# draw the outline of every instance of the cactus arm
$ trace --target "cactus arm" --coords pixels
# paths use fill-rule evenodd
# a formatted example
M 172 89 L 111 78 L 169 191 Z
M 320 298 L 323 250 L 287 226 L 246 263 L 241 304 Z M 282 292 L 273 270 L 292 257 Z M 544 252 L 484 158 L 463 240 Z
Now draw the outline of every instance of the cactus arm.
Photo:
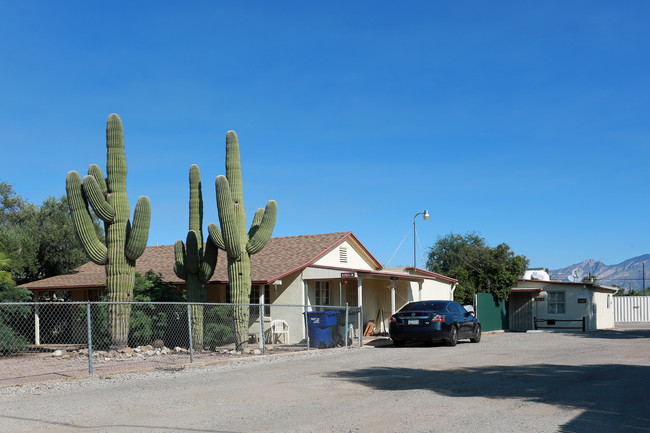
M 251 226 L 248 233 L 249 237 L 249 239 L 252 238 L 258 229 L 263 217 L 264 213 L 264 209 L 260 208 L 256 210 Z
M 251 238 L 247 244 L 246 249 L 249 254 L 254 254 L 260 251 L 266 244 L 269 240 L 272 234 L 276 220 L 277 212 L 277 204 L 274 200 L 270 200 L 267 204 L 260 221 L 258 224 L 251 227 Z M 253 222 L 254 223 L 258 218 L 258 214 L 262 214 L 262 212 L 256 212 L 256 217 Z
M 200 262 L 200 250 L 199 241 L 197 236 L 197 232 L 192 230 L 193 231 L 189 231 L 186 240 L 186 258 L 185 263 L 187 270 L 188 274 L 194 274 L 198 273 Z
M 221 232 L 216 224 L 212 223 L 208 225 L 209 239 L 216 247 L 225 251 L 225 246 Z
M 233 202 L 234 197 L 232 197 L 229 181 L 225 176 L 221 175 L 216 178 L 217 206 L 221 227 L 223 242 L 225 246 L 224 250 L 228 253 L 228 256 L 234 259 L 238 259 L 241 255 L 241 242 L 236 223 L 237 217 L 236 212 L 236 208 L 244 204 L 237 202 Z
M 98 184 L 103 195 L 106 197 L 107 193 L 108 193 L 107 189 L 106 180 L 104 176 L 100 167 L 95 164 L 91 164 L 88 169 L 88 174 L 94 177 Z
M 116 114 L 112 114 L 108 117 L 106 131 L 107 161 L 107 188 L 109 193 L 113 193 L 118 191 L 126 193 L 126 185 L 127 167 L 124 149 L 123 127 L 120 117 Z
M 106 246 L 100 241 L 96 234 L 94 225 L 85 201 L 82 189 L 81 178 L 77 172 L 71 170 L 66 177 L 66 188 L 68 203 L 76 232 L 85 250 L 89 257 L 94 263 L 102 265 L 106 263 L 108 259 L 107 250 Z
M 132 228 L 129 234 L 125 248 L 125 254 L 129 259 L 134 260 L 141 256 L 145 249 L 147 244 L 150 222 L 150 215 L 151 211 L 149 198 L 145 196 L 141 196 L 138 200 L 135 208 Z
M 115 211 L 107 201 L 95 177 L 91 175 L 86 175 L 83 180 L 83 187 L 91 207 L 99 218 L 108 223 L 112 222 L 115 216 Z
M 213 242 L 207 241 L 205 247 L 205 252 L 200 267 L 198 276 L 200 281 L 204 283 L 207 283 L 213 275 L 216 266 L 218 251 L 217 247 L 215 246 Z
M 240 154 L 240 149 L 237 136 L 233 130 L 227 132 L 226 141 L 226 177 L 229 183 L 230 189 L 234 203 L 237 204 L 243 208 L 243 193 L 242 178 Z M 243 221 L 245 224 L 245 216 Z
M 185 250 L 183 242 L 179 240 L 177 240 L 174 246 L 175 262 L 174 267 L 174 271 L 177 277 L 183 280 L 187 280 L 187 273 L 185 265 Z
M 203 219 L 203 207 L 201 189 L 201 180 L 199 168 L 195 163 L 190 168 L 189 178 L 190 188 L 189 213 L 189 230 L 194 230 L 199 232 L 199 236 L 202 229 Z

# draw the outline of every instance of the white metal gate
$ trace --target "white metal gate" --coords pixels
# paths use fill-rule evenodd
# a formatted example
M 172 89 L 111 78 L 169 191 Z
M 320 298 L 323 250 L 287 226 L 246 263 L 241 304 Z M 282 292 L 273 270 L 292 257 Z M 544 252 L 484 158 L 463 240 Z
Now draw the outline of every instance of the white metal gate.
M 613 297 L 614 301 L 614 318 L 615 322 L 650 322 L 650 296 L 624 296 L 622 297 Z

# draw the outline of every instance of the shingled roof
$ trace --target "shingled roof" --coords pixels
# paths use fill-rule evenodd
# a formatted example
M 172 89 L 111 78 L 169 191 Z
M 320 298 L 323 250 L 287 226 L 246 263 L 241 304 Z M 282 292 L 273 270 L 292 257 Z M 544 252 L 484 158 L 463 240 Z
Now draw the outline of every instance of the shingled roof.
M 258 253 L 251 257 L 251 278 L 254 283 L 263 284 L 268 284 L 312 263 L 334 247 L 350 237 L 358 241 L 350 231 L 334 233 L 271 238 L 266 246 Z M 106 278 L 105 267 L 89 262 L 76 269 L 73 273 L 53 277 L 24 284 L 20 286 L 33 290 L 57 290 L 79 288 L 104 287 Z M 161 274 L 164 281 L 174 284 L 185 284 L 173 273 L 174 253 L 174 245 L 149 246 L 136 262 L 136 269 L 143 274 L 150 270 Z M 224 252 L 220 250 L 215 271 L 210 283 L 227 283 L 227 259 Z

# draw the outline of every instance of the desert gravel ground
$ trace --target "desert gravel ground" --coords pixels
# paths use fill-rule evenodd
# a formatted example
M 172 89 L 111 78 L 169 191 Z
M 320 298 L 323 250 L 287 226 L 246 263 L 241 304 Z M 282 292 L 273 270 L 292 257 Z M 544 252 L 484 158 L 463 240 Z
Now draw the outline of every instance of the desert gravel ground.
M 155 371 L 21 385 L 0 389 L 0 432 L 281 432 L 436 432 L 440 431 L 503 432 L 650 432 L 650 323 L 591 333 L 553 333 L 543 332 L 486 334 L 478 345 L 463 341 L 455 347 L 436 345 L 408 345 L 402 348 L 394 348 L 388 340 L 376 340 L 363 348 L 318 350 L 284 356 L 257 357 L 218 365 L 187 368 L 182 371 Z

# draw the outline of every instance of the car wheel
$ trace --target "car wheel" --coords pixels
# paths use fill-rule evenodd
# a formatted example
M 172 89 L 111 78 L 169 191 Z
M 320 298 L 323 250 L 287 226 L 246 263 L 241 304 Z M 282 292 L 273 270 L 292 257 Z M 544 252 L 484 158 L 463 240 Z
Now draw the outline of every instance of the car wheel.
M 403 347 L 405 345 L 405 341 L 401 340 L 395 340 L 394 338 L 393 342 L 394 346 L 399 347 Z
M 456 326 L 452 326 L 450 333 L 449 339 L 447 341 L 447 345 L 450 346 L 456 346 L 458 339 L 458 330 Z
M 479 343 L 481 339 L 481 326 L 478 324 L 477 323 L 476 330 L 474 336 L 470 338 L 470 342 L 475 343 Z

